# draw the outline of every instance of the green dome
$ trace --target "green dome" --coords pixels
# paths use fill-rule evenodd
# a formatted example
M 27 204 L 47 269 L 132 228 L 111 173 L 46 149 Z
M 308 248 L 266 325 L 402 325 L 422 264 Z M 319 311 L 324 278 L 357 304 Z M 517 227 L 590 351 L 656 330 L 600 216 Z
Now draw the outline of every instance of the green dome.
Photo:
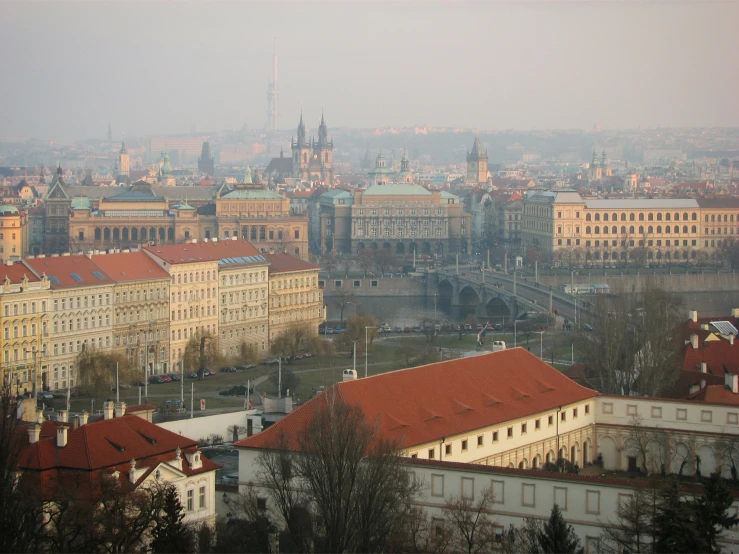
M 17 208 L 13 206 L 9 205 L 0 205 L 0 216 L 17 215 L 18 215 L 19 212 Z

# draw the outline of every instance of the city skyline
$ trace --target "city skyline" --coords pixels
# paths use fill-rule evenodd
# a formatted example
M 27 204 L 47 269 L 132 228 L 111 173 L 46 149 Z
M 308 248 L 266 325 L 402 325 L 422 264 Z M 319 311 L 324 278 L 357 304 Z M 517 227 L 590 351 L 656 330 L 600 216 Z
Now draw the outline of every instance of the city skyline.
M 139 3 L 7 2 L 2 5 L 7 29 L 0 40 L 5 52 L 18 52 L 0 61 L 0 69 L 9 77 L 0 120 L 2 135 L 64 140 L 103 136 L 110 120 L 117 136 L 186 133 L 196 124 L 198 130 L 261 128 L 265 122 L 265 88 L 272 71 L 272 47 L 276 37 L 280 64 L 280 98 L 277 129 L 292 129 L 302 106 L 309 124 L 316 122 L 323 106 L 329 127 L 366 128 L 421 125 L 491 129 L 605 128 L 739 126 L 732 95 L 739 82 L 735 73 L 724 69 L 724 60 L 739 49 L 739 39 L 732 31 L 739 4 L 726 2 L 603 2 L 375 3 Z

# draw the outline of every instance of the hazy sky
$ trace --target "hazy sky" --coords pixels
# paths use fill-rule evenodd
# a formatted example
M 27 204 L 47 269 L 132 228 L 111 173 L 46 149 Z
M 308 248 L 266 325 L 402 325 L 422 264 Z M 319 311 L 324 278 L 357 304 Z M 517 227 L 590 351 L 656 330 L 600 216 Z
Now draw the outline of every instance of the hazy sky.
M 590 128 L 596 122 L 607 128 L 646 126 L 739 126 L 739 73 L 736 62 L 739 51 L 739 2 L 601 0 L 523 2 L 519 1 L 333 2 L 185 2 L 165 1 L 49 2 L 0 0 L 0 76 L 0 135 L 66 139 L 104 136 L 110 119 L 116 136 L 188 132 L 194 123 L 202 131 L 264 126 L 266 119 L 266 83 L 271 73 L 273 36 L 277 39 L 281 91 L 279 128 L 295 127 L 302 104 L 307 123 L 315 129 L 323 106 L 329 126 L 369 127 L 423 125 L 479 127 L 483 129 Z

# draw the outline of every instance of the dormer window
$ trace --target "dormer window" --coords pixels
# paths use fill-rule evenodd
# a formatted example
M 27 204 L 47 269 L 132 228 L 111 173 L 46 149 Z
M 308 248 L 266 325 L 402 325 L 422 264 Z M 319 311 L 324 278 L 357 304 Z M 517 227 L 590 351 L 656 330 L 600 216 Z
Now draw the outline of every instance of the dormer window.
M 161 472 L 160 470 L 156 470 L 155 475 L 155 479 L 157 480 L 161 479 Z

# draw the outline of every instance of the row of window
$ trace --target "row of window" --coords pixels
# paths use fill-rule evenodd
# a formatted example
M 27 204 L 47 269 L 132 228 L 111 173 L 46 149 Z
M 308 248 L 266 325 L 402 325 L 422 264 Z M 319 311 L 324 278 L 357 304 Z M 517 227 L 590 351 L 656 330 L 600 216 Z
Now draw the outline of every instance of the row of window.
M 190 319 L 204 317 L 216 316 L 216 307 L 209 305 L 202 307 L 198 305 L 194 305 L 184 309 L 172 310 L 171 321 L 174 321 L 186 319 Z
M 186 509 L 189 513 L 195 511 L 195 489 L 188 489 L 186 495 Z M 198 509 L 202 510 L 206 509 L 206 487 L 203 485 L 199 487 L 198 502 Z
M 69 298 L 54 299 L 53 304 L 53 311 L 59 311 L 60 308 L 63 311 L 67 309 L 75 309 L 75 300 L 76 302 L 76 309 L 80 309 L 89 307 L 104 306 L 110 305 L 110 293 L 105 293 L 105 303 L 103 303 L 103 296 L 102 294 L 86 296 L 80 296 Z M 42 303 L 42 311 L 45 311 L 44 303 Z
M 189 283 L 211 281 L 211 272 L 210 270 L 201 270 L 200 272 L 196 271 L 192 271 L 173 274 L 172 277 L 172 284 L 187 284 L 189 276 Z M 215 280 L 217 274 L 215 270 L 212 273 L 213 280 Z
M 429 228 L 424 228 L 420 234 L 418 234 L 416 228 L 411 228 L 408 234 L 410 237 L 421 236 L 428 237 L 430 233 Z M 442 228 L 437 228 L 434 233 L 431 234 L 439 237 L 443 236 L 444 233 Z M 356 237 L 365 237 L 365 229 L 358 229 L 356 233 Z M 405 231 L 402 229 L 398 229 L 394 236 L 401 237 L 405 235 Z M 376 228 L 372 228 L 369 236 L 375 237 L 378 236 Z M 391 237 L 391 229 L 384 229 L 384 237 Z
M 290 311 L 270 316 L 270 324 L 272 325 L 285 323 L 289 323 L 311 319 L 322 318 L 322 308 L 305 309 L 291 310 Z M 273 330 L 271 338 L 274 338 L 275 333 Z
M 37 333 L 37 327 L 36 323 L 31 323 L 29 327 L 29 324 L 17 325 L 12 326 L 12 338 L 31 337 L 35 337 Z M 4 328 L 4 339 L 8 341 L 11 337 L 11 330 L 10 326 L 6 324 Z M 43 322 L 42 327 L 42 334 L 46 335 L 47 333 L 46 322 Z
M 277 290 L 297 288 L 311 286 L 315 287 L 317 283 L 317 275 L 311 276 L 301 276 L 300 278 L 290 279 L 275 280 L 271 283 L 272 291 Z
M 739 425 L 739 412 L 726 412 L 726 422 L 716 422 L 720 424 Z M 699 414 L 700 418 L 700 423 L 713 423 L 713 410 L 707 409 L 701 409 Z M 626 404 L 625 409 L 625 415 L 631 417 L 641 417 L 638 404 Z M 688 421 L 688 409 L 677 407 L 675 410 L 675 420 L 680 421 Z M 650 406 L 650 417 L 654 419 L 663 419 L 663 406 Z M 614 403 L 605 401 L 602 405 L 602 413 L 606 415 L 614 415 Z
M 414 216 L 419 215 L 417 209 L 409 209 L 407 215 L 403 208 L 397 208 L 395 211 L 395 215 L 402 216 L 406 215 Z M 375 216 L 380 215 L 384 215 L 388 216 L 393 215 L 391 209 L 387 208 L 382 210 L 382 214 L 378 214 L 378 209 L 373 209 L 369 210 L 369 215 Z M 431 215 L 431 210 L 427 208 L 422 210 L 421 215 L 427 216 Z M 437 208 L 434 214 L 440 216 L 444 214 L 443 208 Z M 361 216 L 365 215 L 365 210 L 361 208 L 357 210 L 356 216 Z
M 655 219 L 655 214 L 651 213 L 645 215 L 642 211 L 637 216 L 633 212 L 628 215 L 628 221 L 634 221 L 638 219 L 640 221 L 655 221 L 663 221 L 663 213 L 657 213 Z M 602 213 L 602 220 L 600 213 L 590 214 L 592 213 L 586 213 L 586 221 L 609 221 L 609 213 Z M 680 221 L 680 213 L 675 212 L 673 218 L 670 212 L 664 214 L 664 221 Z M 686 211 L 682 215 L 682 220 L 687 221 L 691 219 L 694 221 L 698 221 L 698 216 L 695 211 L 690 216 Z M 610 221 L 619 221 L 619 215 L 617 212 L 610 214 Z M 620 221 L 627 221 L 627 213 L 620 213 Z M 562 212 L 558 211 L 558 218 L 562 218 Z M 576 218 L 579 218 L 579 212 L 576 212 Z
M 146 301 L 150 299 L 155 299 L 166 298 L 166 288 L 160 288 L 151 289 L 140 289 L 132 291 L 115 292 L 115 303 L 119 305 L 121 301 L 125 303 L 129 301 L 133 302 L 138 301 Z
M 467 452 L 469 448 L 469 439 L 466 438 L 459 441 L 460 452 Z M 445 456 L 454 455 L 453 448 L 454 442 L 444 444 L 444 452 Z M 479 448 L 485 446 L 485 435 L 481 434 L 476 436 L 476 446 Z M 506 428 L 506 438 L 510 439 L 514 437 L 514 426 L 510 426 Z M 520 423 L 520 434 L 525 435 L 528 431 L 528 422 Z M 560 410 L 559 417 L 561 422 L 566 422 L 568 410 Z M 555 422 L 555 415 L 551 414 L 547 416 L 547 426 L 553 426 Z M 499 442 L 499 431 L 497 430 L 492 432 L 491 437 L 493 443 Z M 435 459 L 436 447 L 428 449 L 428 459 Z M 534 430 L 541 430 L 541 418 L 534 419 Z M 577 419 L 579 414 L 579 408 L 575 407 L 571 409 L 573 419 Z M 590 414 L 590 403 L 583 406 L 585 415 Z M 410 458 L 417 458 L 417 453 L 412 453 Z
M 53 325 L 53 332 L 55 333 L 87 329 L 90 328 L 98 328 L 103 327 L 103 316 L 101 315 L 97 316 L 97 320 L 94 315 L 89 317 L 68 318 L 64 317 L 59 320 L 54 320 Z M 110 326 L 110 314 L 105 314 L 105 326 Z
M 647 234 L 655 234 L 655 227 L 649 225 L 646 229 Z M 638 234 L 643 235 L 645 231 L 645 226 L 638 226 Z M 663 226 L 656 226 L 656 234 L 663 234 Z M 594 226 L 594 234 L 600 234 L 601 230 L 601 226 Z M 628 234 L 635 234 L 635 228 L 633 225 L 628 228 Z M 680 234 L 680 227 L 675 225 L 672 231 L 676 234 Z M 617 234 L 619 229 L 615 226 L 612 226 L 610 232 L 613 234 Z M 664 226 L 664 234 L 670 234 L 671 230 L 670 226 Z M 602 229 L 602 234 L 609 234 L 609 227 L 605 226 Z M 626 226 L 621 226 L 620 231 L 621 234 L 626 234 L 627 230 Z M 697 233 L 697 228 L 694 224 L 690 229 L 690 233 Z M 686 225 L 682 227 L 682 233 L 688 233 L 688 226 Z M 585 229 L 585 234 L 591 234 L 591 227 L 587 226 Z M 558 234 L 562 234 L 562 227 L 558 225 Z M 579 233 L 579 227 L 577 227 L 576 233 Z
M 213 288 L 195 290 L 172 292 L 172 302 L 196 302 L 208 299 L 216 299 L 216 290 L 214 286 Z
M 243 307 L 239 309 L 224 310 L 222 314 L 222 323 L 226 323 L 228 321 L 237 321 L 249 318 L 250 319 L 260 316 L 260 307 L 252 308 L 248 308 L 248 317 L 247 314 L 247 308 Z M 266 307 L 261 307 L 261 317 L 266 317 Z
M 222 275 L 221 278 L 222 286 L 232 286 L 242 284 L 263 282 L 267 280 L 267 271 L 259 271 L 257 272 L 243 273 L 239 275 Z
M 86 349 L 88 345 L 88 339 L 84 339 L 83 341 L 77 340 L 76 343 L 76 349 L 73 341 L 57 343 L 53 344 L 53 354 L 54 356 L 67 354 L 67 352 L 71 353 L 80 352 Z M 106 335 L 103 341 L 103 337 L 91 338 L 89 344 L 90 348 L 109 348 L 111 345 L 111 337 Z
M 239 303 L 238 293 L 229 293 L 227 297 L 225 292 L 221 297 L 221 305 L 224 306 L 230 304 Z M 258 301 L 260 297 L 259 290 L 249 290 L 248 295 L 248 301 Z M 242 304 L 247 302 L 247 295 L 246 291 L 242 291 L 241 296 L 241 302 Z M 261 289 L 261 298 L 262 300 L 266 299 L 266 289 Z M 173 297 L 174 300 L 174 294 Z
M 187 340 L 195 335 L 198 331 L 204 332 L 209 334 L 211 331 L 211 325 L 210 324 L 203 326 L 202 324 L 199 329 L 196 327 L 185 328 L 171 331 L 172 335 L 171 341 L 180 340 Z M 216 325 L 213 325 L 213 331 L 216 332 Z

